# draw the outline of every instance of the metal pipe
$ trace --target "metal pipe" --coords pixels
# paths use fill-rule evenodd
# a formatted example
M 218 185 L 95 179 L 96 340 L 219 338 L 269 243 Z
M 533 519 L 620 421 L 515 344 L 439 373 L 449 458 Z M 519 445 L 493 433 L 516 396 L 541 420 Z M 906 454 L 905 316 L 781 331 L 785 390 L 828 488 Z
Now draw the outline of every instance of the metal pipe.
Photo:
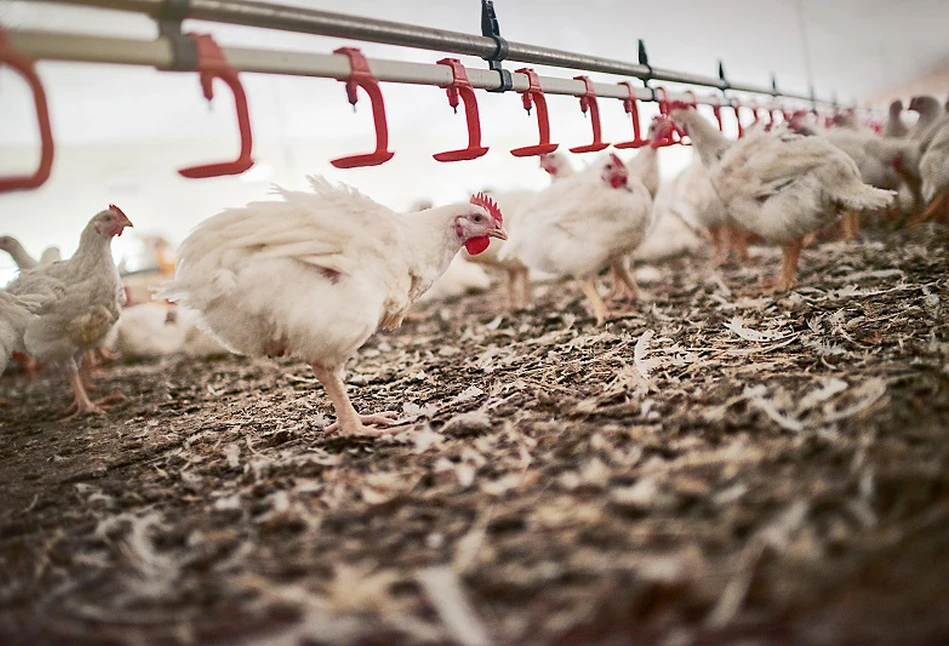
M 491 38 L 451 31 L 311 9 L 247 0 L 190 0 L 188 17 L 193 19 L 345 38 L 488 58 L 495 52 L 496 44 Z M 650 78 L 650 70 L 642 65 L 509 41 L 509 53 L 506 60 L 518 62 L 637 77 L 641 79 Z M 45 2 L 96 7 L 137 12 L 157 17 L 164 4 L 164 0 L 40 0 Z M 723 89 L 720 78 L 653 68 L 651 77 L 659 81 L 703 86 Z M 741 92 L 774 96 L 772 88 L 747 84 L 732 84 L 727 88 Z M 805 94 L 781 93 L 782 97 L 812 102 L 811 96 Z M 816 103 L 830 107 L 834 102 L 818 99 Z
M 28 30 L 10 30 L 6 33 L 13 47 L 35 60 L 141 65 L 167 70 L 173 65 L 173 55 L 170 41 L 162 37 L 152 40 L 145 40 Z M 324 54 L 251 48 L 223 47 L 229 63 L 239 71 L 246 72 L 331 78 L 339 80 L 348 79 L 351 70 L 349 60 L 345 55 Z M 369 59 L 370 69 L 378 81 L 385 82 L 426 85 L 447 86 L 452 80 L 451 70 L 444 65 L 413 63 L 381 59 Z M 548 94 L 582 96 L 587 88 L 582 81 L 545 76 L 539 78 L 543 91 Z M 480 89 L 496 89 L 499 84 L 498 74 L 487 70 L 467 69 L 471 86 Z M 598 97 L 620 99 L 628 97 L 627 89 L 620 84 L 593 83 Z M 512 74 L 514 91 L 525 91 L 528 87 L 528 77 L 523 74 Z M 646 88 L 635 88 L 636 96 L 642 100 L 651 100 L 652 92 Z M 716 105 L 720 102 L 717 96 L 698 97 L 699 104 Z M 670 92 L 669 100 L 692 101 L 689 95 Z

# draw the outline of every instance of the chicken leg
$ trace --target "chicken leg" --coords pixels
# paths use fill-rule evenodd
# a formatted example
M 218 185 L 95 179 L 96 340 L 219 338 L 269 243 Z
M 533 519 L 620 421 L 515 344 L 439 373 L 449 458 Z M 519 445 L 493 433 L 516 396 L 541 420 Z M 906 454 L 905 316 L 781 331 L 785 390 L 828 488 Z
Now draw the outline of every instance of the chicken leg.
M 790 243 L 782 246 L 782 268 L 776 286 L 776 291 L 787 291 L 796 284 L 797 267 L 803 246 L 803 238 L 798 238 Z
M 743 263 L 747 263 L 750 259 L 748 239 L 749 235 L 747 231 L 737 226 L 726 226 L 722 234 L 725 240 L 725 250 L 726 258 L 733 250 L 738 256 L 738 260 Z
M 359 415 L 354 408 L 347 394 L 345 385 L 339 375 L 338 369 L 330 369 L 313 363 L 311 367 L 316 377 L 324 387 L 334 406 L 337 417 L 337 421 L 323 429 L 325 433 L 331 433 L 338 432 L 343 435 L 356 435 L 379 434 L 385 429 L 376 429 L 374 434 L 368 426 L 388 427 L 397 425 L 396 413 L 389 412 L 373 415 Z
M 941 213 L 949 213 L 949 192 L 944 192 L 935 196 L 926 209 L 910 223 L 910 226 L 916 226 L 926 222 Z
M 859 212 L 853 211 L 848 211 L 843 215 L 842 226 L 842 236 L 845 241 L 853 241 L 858 237 L 860 230 L 860 216 Z
M 517 270 L 516 277 L 518 284 L 520 302 L 520 308 L 523 309 L 530 307 L 532 300 L 532 294 L 529 269 L 526 267 L 522 267 Z
M 67 366 L 67 373 L 74 392 L 74 401 L 64 412 L 64 416 L 61 421 L 68 421 L 78 416 L 88 414 L 104 414 L 108 404 L 127 400 L 127 396 L 117 393 L 95 401 L 90 400 L 83 383 L 79 368 L 74 358 L 71 358 Z
M 609 316 L 609 311 L 592 280 L 584 280 L 580 282 L 580 286 L 590 305 L 596 319 L 596 323 L 598 326 L 603 324 Z
M 508 301 L 509 309 L 516 310 L 526 309 L 530 305 L 531 297 L 531 293 L 529 277 L 529 270 L 525 267 L 507 269 Z
M 624 301 L 630 303 L 635 303 L 638 299 L 638 288 L 628 268 L 623 260 L 618 260 L 611 263 L 612 279 L 612 290 L 609 297 L 613 300 Z

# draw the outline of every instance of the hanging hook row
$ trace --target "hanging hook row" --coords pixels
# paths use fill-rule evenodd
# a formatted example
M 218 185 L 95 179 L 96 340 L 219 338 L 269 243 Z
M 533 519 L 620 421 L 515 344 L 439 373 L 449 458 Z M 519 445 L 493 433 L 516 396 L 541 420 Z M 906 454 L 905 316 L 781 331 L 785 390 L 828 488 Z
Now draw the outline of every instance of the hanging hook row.
M 8 66 L 20 74 L 31 88 L 39 130 L 41 147 L 39 164 L 33 174 L 29 175 L 10 176 L 0 177 L 0 192 L 38 188 L 50 177 L 54 156 L 54 144 L 46 95 L 32 60 L 14 49 L 0 25 L 0 66 Z

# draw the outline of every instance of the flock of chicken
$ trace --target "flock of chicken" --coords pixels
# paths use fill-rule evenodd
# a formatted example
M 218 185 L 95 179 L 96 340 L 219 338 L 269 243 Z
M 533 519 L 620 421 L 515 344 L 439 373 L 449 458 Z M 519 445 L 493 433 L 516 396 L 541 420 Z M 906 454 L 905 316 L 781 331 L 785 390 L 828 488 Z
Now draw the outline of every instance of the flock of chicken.
M 798 258 L 807 240 L 843 216 L 846 235 L 855 236 L 861 212 L 901 209 L 915 214 L 918 222 L 949 212 L 949 108 L 930 97 L 916 97 L 909 107 L 920 115 L 910 130 L 902 122 L 902 106 L 895 102 L 882 135 L 862 127 L 845 113 L 826 126 L 799 112 L 777 127 L 752 126 L 739 140 L 728 139 L 692 106 L 675 102 L 651 123 L 648 146 L 626 163 L 613 153 L 578 172 L 556 153 L 540 160 L 554 181 L 544 190 L 475 195 L 465 202 L 403 214 L 392 211 L 351 188 L 312 176 L 310 191 L 275 190 L 279 198 L 228 209 L 200 223 L 179 248 L 174 278 L 159 296 L 182 305 L 181 311 L 232 352 L 248 356 L 293 357 L 308 362 L 333 403 L 338 421 L 324 430 L 359 435 L 398 423 L 392 414 L 359 415 L 350 403 L 341 375 L 343 366 L 378 328 L 398 327 L 414 303 L 453 265 L 470 261 L 497 268 L 506 276 L 510 306 L 521 309 L 530 303 L 532 275 L 575 280 L 600 325 L 608 319 L 614 302 L 635 303 L 638 291 L 629 269 L 629 257 L 657 227 L 658 147 L 673 135 L 689 138 L 698 154 L 693 164 L 664 189 L 675 213 L 692 228 L 706 232 L 721 261 L 734 251 L 744 258 L 749 239 L 783 247 L 783 264 L 773 288 L 785 291 L 795 283 Z M 21 266 L 21 274 L 0 293 L 0 372 L 14 353 L 63 366 L 75 394 L 68 415 L 100 412 L 115 396 L 94 401 L 88 396 L 90 353 L 104 345 L 122 314 L 127 295 L 110 253 L 110 241 L 132 223 L 118 207 L 113 205 L 94 216 L 83 231 L 77 252 L 69 260 L 32 262 L 12 238 L 0 238 L 0 244 Z M 610 271 L 613 291 L 605 300 L 597 287 L 598 276 Z M 175 310 L 151 304 L 168 313 L 165 323 L 176 323 Z

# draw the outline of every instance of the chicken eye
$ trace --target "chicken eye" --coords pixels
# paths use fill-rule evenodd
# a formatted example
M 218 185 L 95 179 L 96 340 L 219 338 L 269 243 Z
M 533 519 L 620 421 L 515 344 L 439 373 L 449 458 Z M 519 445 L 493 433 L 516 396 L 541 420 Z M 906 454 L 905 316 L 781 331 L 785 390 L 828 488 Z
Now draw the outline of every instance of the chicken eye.
M 484 219 L 482 215 L 480 214 L 475 214 L 473 218 L 473 222 L 478 223 L 480 224 L 483 220 Z

